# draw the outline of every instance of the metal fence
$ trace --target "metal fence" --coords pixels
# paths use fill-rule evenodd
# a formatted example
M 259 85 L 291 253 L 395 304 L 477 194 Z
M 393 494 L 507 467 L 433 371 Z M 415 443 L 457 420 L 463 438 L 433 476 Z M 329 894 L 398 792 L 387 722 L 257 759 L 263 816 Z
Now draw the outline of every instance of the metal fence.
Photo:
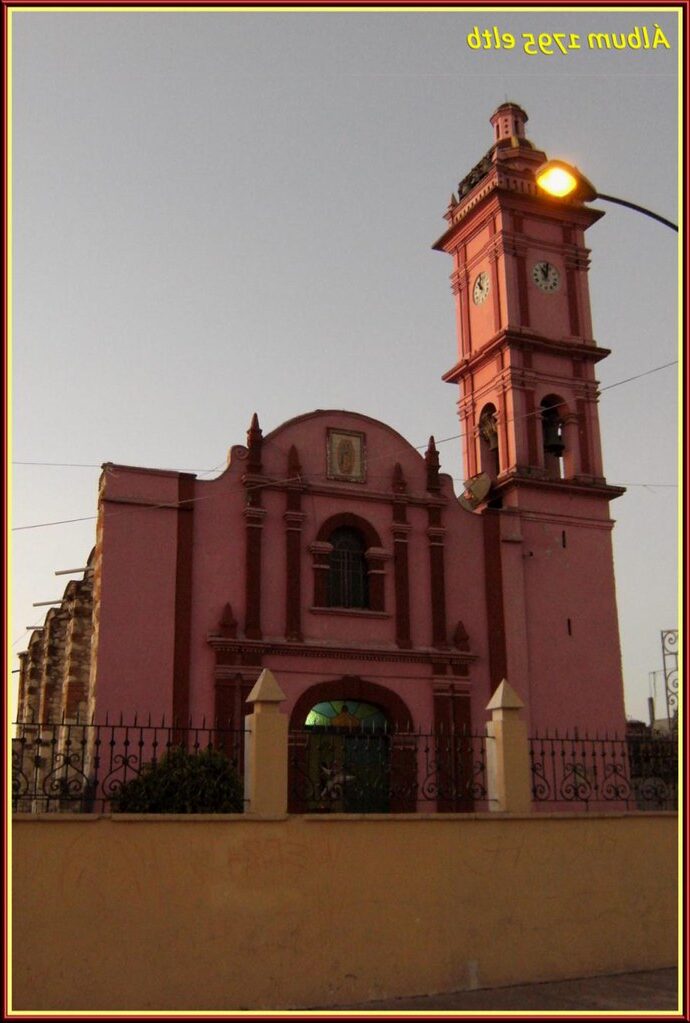
M 612 739 L 559 737 L 555 735 L 534 737 L 529 740 L 533 798 L 536 803 L 560 804 L 564 809 L 571 807 L 650 810 L 677 810 L 678 744 L 674 738 L 639 736 Z
M 170 750 L 181 747 L 194 754 L 207 749 L 222 750 L 229 758 L 239 775 L 243 773 L 244 732 L 234 729 L 215 727 L 180 727 L 177 723 L 154 725 L 146 724 L 45 723 L 19 722 L 14 724 L 15 736 L 12 741 L 12 803 L 14 812 L 105 812 L 126 783 L 139 776 L 145 765 L 156 764 Z
M 466 812 L 489 809 L 485 736 L 457 731 L 424 732 L 411 730 L 373 729 L 307 727 L 289 733 L 288 758 L 289 811 L 303 813 Z M 14 812 L 107 812 L 123 785 L 140 775 L 146 765 L 155 764 L 171 749 L 181 747 L 193 753 L 208 749 L 223 750 L 239 774 L 243 776 L 245 732 L 239 729 L 171 724 L 123 724 L 19 722 L 12 743 L 12 799 Z M 641 735 L 618 739 L 543 735 L 529 739 L 533 803 L 546 809 L 591 809 L 677 810 L 678 744 L 676 739 Z
M 316 727 L 289 732 L 289 808 L 291 812 L 324 813 L 354 813 L 435 811 L 468 812 L 485 803 L 487 797 L 485 736 L 453 732 L 426 733 L 385 729 L 370 730 L 359 728 L 328 729 Z

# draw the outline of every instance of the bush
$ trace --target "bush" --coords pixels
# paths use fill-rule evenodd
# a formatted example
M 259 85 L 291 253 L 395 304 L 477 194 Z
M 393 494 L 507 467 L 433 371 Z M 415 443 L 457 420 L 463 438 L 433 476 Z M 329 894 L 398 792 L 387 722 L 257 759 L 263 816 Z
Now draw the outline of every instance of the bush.
M 132 813 L 238 813 L 243 811 L 243 786 L 232 763 L 225 754 L 212 748 L 191 753 L 180 747 L 173 747 L 159 761 L 145 765 L 139 776 L 126 783 L 112 801 L 113 812 Z

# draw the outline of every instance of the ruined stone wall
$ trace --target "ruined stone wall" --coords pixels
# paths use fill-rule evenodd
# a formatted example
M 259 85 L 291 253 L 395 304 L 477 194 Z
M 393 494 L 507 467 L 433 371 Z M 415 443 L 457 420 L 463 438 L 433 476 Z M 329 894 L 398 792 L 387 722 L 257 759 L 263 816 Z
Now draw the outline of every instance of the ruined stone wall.
M 47 612 L 43 626 L 32 632 L 27 651 L 20 654 L 20 672 L 18 706 L 18 721 L 44 723 L 52 722 L 84 720 L 88 712 L 93 624 L 93 554 L 82 579 L 69 581 L 59 606 L 53 607 Z

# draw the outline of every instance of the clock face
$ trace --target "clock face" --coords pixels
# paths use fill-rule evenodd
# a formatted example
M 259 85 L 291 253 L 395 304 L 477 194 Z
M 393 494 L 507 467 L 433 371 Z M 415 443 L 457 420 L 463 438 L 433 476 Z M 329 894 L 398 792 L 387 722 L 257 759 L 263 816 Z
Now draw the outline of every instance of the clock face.
M 552 264 L 546 261 L 536 262 L 532 269 L 532 278 L 534 282 L 539 288 L 545 292 L 553 292 L 559 289 L 560 283 L 560 274 L 556 267 Z
M 481 272 L 476 279 L 473 288 L 473 300 L 476 305 L 482 304 L 487 298 L 489 291 L 489 277 L 487 272 Z

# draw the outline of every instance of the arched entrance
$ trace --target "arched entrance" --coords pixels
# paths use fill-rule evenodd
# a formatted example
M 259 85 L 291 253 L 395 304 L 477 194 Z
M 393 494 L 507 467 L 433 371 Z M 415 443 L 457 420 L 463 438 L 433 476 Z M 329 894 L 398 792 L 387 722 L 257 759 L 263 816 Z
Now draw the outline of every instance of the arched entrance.
M 395 693 L 358 678 L 346 677 L 336 682 L 316 685 L 303 694 L 295 705 L 290 724 L 289 812 L 346 813 L 407 812 L 415 810 L 415 749 L 410 739 L 411 721 L 407 707 Z

